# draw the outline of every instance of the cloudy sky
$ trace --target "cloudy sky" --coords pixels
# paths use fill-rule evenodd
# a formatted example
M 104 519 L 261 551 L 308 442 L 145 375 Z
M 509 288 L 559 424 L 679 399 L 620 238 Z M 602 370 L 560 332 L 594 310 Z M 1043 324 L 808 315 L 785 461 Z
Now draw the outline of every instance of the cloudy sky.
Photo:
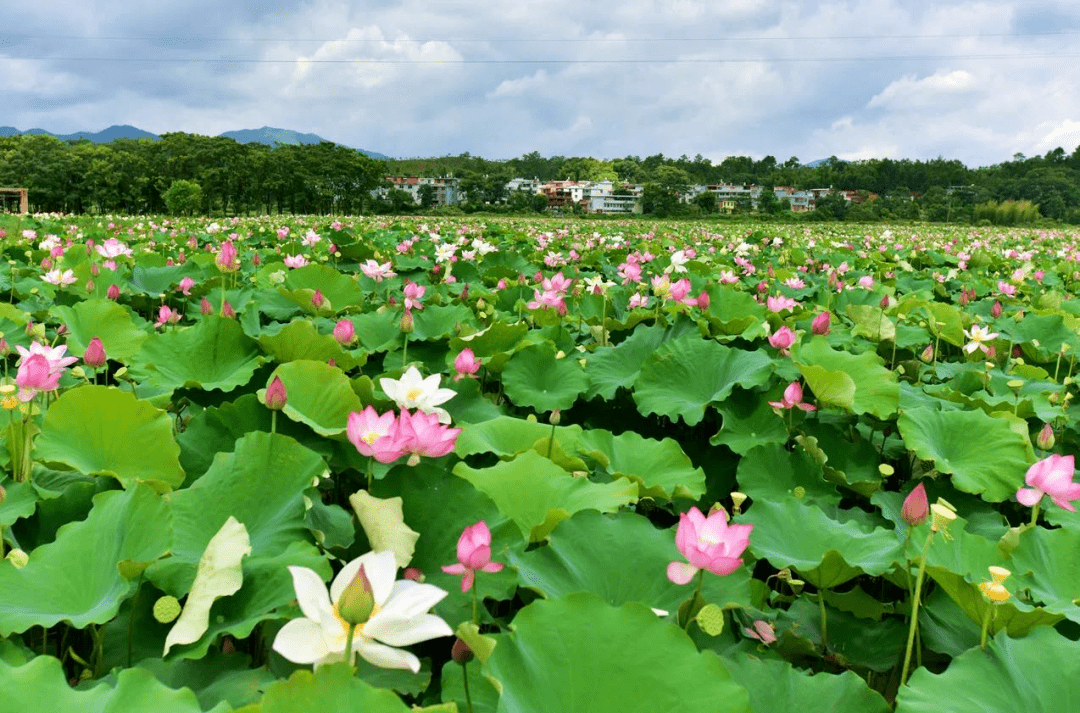
M 1033 156 L 1060 146 L 1070 153 L 1080 144 L 1080 4 L 1074 0 L 986 2 L 904 0 L 818 1 L 740 0 L 627 0 L 599 3 L 564 0 L 385 0 L 304 2 L 212 0 L 118 3 L 113 0 L 53 0 L 17 4 L 4 0 L 0 28 L 0 125 L 68 133 L 126 123 L 157 133 L 175 131 L 208 134 L 267 125 L 295 130 L 396 157 L 469 153 L 493 159 L 527 154 L 608 157 L 701 154 L 717 162 L 730 155 L 820 158 L 957 158 L 971 167 L 999 163 L 1020 152 Z

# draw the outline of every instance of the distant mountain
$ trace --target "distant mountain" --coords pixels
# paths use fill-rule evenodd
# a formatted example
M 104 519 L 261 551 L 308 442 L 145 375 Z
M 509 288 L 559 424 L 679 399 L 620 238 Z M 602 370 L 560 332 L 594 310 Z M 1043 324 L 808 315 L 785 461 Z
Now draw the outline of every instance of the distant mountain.
M 129 138 L 133 139 L 146 138 L 156 141 L 161 140 L 160 136 L 129 125 L 115 125 L 99 132 L 82 131 L 71 134 L 61 135 L 37 128 L 21 131 L 13 127 L 6 126 L 0 127 L 0 136 L 7 136 L 23 134 L 36 135 L 52 135 L 64 141 L 86 139 L 97 144 L 107 143 L 120 138 Z M 327 140 L 314 134 L 264 126 L 259 129 L 248 129 L 225 132 L 219 135 L 230 138 L 240 143 L 262 143 L 270 146 L 304 144 L 316 144 Z M 391 158 L 382 154 L 362 149 L 356 149 L 372 158 L 379 160 L 387 160 Z

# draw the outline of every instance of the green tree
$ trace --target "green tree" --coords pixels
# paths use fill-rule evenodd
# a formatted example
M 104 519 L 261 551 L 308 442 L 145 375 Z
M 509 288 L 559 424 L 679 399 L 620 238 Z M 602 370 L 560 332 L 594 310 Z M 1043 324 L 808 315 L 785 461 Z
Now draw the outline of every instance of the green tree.
M 693 203 L 699 207 L 704 214 L 712 214 L 717 212 L 718 208 L 718 201 L 716 193 L 709 191 L 704 191 L 693 198 Z
M 174 215 L 182 215 L 189 216 L 198 211 L 202 203 L 202 190 L 199 184 L 193 181 L 181 179 L 174 181 L 162 196 L 167 208 L 168 212 Z
M 431 184 L 426 183 L 421 185 L 418 192 L 420 200 L 421 207 L 426 209 L 431 207 L 436 204 L 438 192 L 435 186 Z

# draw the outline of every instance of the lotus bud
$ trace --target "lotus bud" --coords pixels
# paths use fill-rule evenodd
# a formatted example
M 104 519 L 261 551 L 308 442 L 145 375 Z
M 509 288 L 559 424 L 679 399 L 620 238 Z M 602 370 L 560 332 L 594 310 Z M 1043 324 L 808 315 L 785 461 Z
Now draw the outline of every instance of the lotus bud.
M 87 346 L 83 359 L 86 365 L 95 369 L 105 365 L 107 358 L 106 353 L 100 338 L 94 337 Z
M 321 308 L 326 301 L 320 289 L 316 289 L 311 299 L 312 305 L 317 308 Z
M 923 523 L 927 518 L 929 514 L 929 505 L 924 485 L 921 481 L 908 495 L 903 502 L 901 517 L 908 524 L 912 526 L 917 526 Z
M 356 336 L 354 324 L 350 320 L 342 319 L 337 322 L 333 330 L 333 335 L 340 345 L 346 346 L 351 344 L 356 340 Z
M 343 592 L 337 604 L 338 613 L 345 622 L 354 625 L 362 624 L 368 621 L 375 606 L 375 602 L 370 581 L 366 576 L 363 565 L 361 565 L 356 575 Z
M 234 309 L 228 301 L 224 301 L 222 309 L 222 316 L 229 319 L 234 319 L 236 316 Z
M 401 331 L 406 334 L 411 333 L 414 329 L 414 322 L 411 310 L 405 310 L 401 320 Z
M 549 423 L 556 426 L 560 424 L 561 420 L 561 409 L 556 409 L 551 412 L 549 419 Z
M 457 638 L 452 646 L 451 655 L 452 659 L 458 664 L 463 666 L 470 662 L 475 658 L 475 654 L 469 646 L 464 640 Z
M 1002 309 L 1002 305 L 1000 301 L 995 301 L 992 307 L 991 311 L 991 315 L 995 318 L 1001 317 Z
M 210 302 L 204 297 L 200 301 L 200 308 L 201 314 L 205 315 L 209 315 L 213 314 L 213 308 Z
M 95 288 L 95 284 L 93 280 L 88 280 L 85 285 L 85 290 L 88 292 L 93 292 L 94 288 Z
M 930 363 L 933 359 L 933 348 L 930 344 L 921 352 L 919 359 L 925 363 Z
M 1053 429 L 1050 423 L 1046 423 L 1040 431 L 1036 439 L 1036 444 L 1041 450 L 1048 451 L 1054 447 L 1055 443 L 1055 438 Z
M 4 486 L 0 485 L 0 504 L 4 504 L 3 503 L 6 499 L 6 490 L 2 487 Z
M 830 332 L 831 312 L 822 312 L 813 319 L 811 329 L 813 335 L 826 335 Z
M 283 409 L 287 401 L 287 393 L 286 388 L 279 376 L 275 376 L 271 382 L 267 387 L 265 395 L 265 403 L 266 407 L 272 410 L 279 410 Z
M 117 285 L 113 284 L 108 288 L 107 293 L 107 298 L 111 300 L 117 300 L 121 294 Z
M 403 579 L 423 583 L 425 579 L 423 572 L 419 569 L 415 567 L 408 567 L 402 572 Z
M 7 357 L 10 353 L 10 347 L 5 337 L 0 337 L 0 357 Z

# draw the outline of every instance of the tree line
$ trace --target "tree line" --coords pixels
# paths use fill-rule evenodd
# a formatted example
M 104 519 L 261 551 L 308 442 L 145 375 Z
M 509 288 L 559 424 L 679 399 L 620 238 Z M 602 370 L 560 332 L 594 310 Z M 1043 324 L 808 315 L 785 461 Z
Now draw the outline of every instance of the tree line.
M 795 156 L 781 162 L 769 155 L 759 160 L 744 156 L 731 156 L 716 164 L 703 157 L 629 156 L 613 160 L 587 157 L 542 156 L 535 151 L 510 160 L 491 160 L 469 155 L 377 161 L 358 151 L 329 142 L 310 145 L 241 144 L 233 139 L 175 132 L 164 134 L 161 139 L 119 139 L 107 144 L 62 140 L 46 135 L 0 136 L 0 185 L 28 187 L 31 211 L 76 213 L 321 214 L 355 214 L 365 212 L 407 212 L 417 210 L 408 194 L 374 198 L 370 191 L 384 185 L 385 175 L 453 176 L 459 179 L 465 210 L 539 211 L 544 207 L 534 196 L 509 194 L 504 185 L 514 177 L 548 180 L 613 181 L 617 192 L 632 184 L 643 186 L 643 210 L 652 215 L 701 215 L 717 212 L 716 202 L 708 194 L 689 204 L 679 200 L 690 185 L 752 184 L 766 188 L 756 213 L 783 217 L 787 207 L 772 198 L 772 187 L 852 189 L 874 199 L 855 204 L 832 196 L 820 199 L 811 219 L 970 221 L 1006 222 L 1045 219 L 1080 224 L 1080 145 L 1069 155 L 1060 147 L 1040 156 L 1014 155 L 1010 162 L 970 169 L 957 159 L 844 161 L 834 157 L 804 165 Z

